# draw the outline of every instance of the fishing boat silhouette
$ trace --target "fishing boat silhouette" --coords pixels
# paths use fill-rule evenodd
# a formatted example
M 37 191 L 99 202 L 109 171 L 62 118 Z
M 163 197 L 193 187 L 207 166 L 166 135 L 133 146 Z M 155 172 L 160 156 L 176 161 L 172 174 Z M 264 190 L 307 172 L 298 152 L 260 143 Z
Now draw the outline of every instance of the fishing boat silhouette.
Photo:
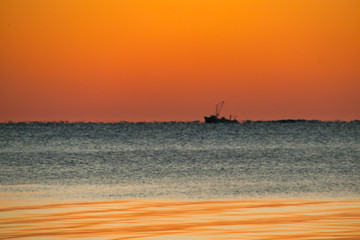
M 204 115 L 205 123 L 235 123 L 239 122 L 234 118 L 235 119 L 231 119 L 231 114 L 229 118 L 230 119 L 224 118 L 226 117 L 222 117 L 220 118 L 219 116 L 224 104 L 224 101 L 221 102 L 217 104 L 216 105 L 216 110 L 215 115 L 212 115 L 208 117 Z

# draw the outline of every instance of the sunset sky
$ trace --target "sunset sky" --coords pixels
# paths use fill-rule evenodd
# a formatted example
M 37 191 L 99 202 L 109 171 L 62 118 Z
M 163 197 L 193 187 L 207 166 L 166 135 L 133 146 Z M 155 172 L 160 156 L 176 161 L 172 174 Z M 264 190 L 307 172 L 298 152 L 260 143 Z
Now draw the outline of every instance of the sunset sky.
M 203 120 L 203 116 L 213 114 L 217 103 L 224 100 L 223 115 L 237 115 L 239 120 L 268 120 L 294 118 L 329 120 L 347 120 L 360 119 L 360 0 L 247 1 L 235 0 L 125 0 L 113 1 L 73 0 L 0 0 L 0 122 L 17 121 L 166 121 L 174 120 L 181 121 Z

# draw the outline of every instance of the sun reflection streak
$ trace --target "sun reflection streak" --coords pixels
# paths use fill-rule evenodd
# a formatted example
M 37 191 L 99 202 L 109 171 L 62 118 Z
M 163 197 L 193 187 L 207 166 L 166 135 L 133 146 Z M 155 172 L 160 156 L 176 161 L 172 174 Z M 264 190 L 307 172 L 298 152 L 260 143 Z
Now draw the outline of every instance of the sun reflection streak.
M 274 200 L 266 200 L 206 201 L 175 201 L 145 200 L 120 200 L 116 201 L 88 202 L 29 205 L 20 205 L 2 204 L 0 208 L 0 239 L 36 239 L 40 238 L 63 239 L 109 239 L 113 240 L 128 239 L 176 239 L 180 237 L 184 239 L 235 239 L 239 238 L 254 239 L 314 239 L 318 238 L 345 239 L 360 239 L 360 200 L 346 201 Z

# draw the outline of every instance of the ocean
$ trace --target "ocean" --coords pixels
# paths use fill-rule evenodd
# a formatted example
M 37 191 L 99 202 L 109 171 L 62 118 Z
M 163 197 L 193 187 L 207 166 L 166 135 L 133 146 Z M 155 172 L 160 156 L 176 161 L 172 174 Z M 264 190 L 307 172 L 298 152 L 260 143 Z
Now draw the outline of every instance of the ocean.
M 191 239 L 204 240 L 245 239 L 249 240 L 318 239 L 360 239 L 360 125 L 359 121 L 347 122 L 294 121 L 249 122 L 235 124 L 207 124 L 198 122 L 120 123 L 76 123 L 54 122 L 8 123 L 0 124 L 0 240 L 122 240 L 126 239 L 157 240 Z
M 0 193 L 11 199 L 51 199 L 79 201 L 126 199 L 162 199 L 185 200 L 252 199 L 352 199 L 360 197 L 360 127 L 359 121 L 347 122 L 296 121 L 285 122 L 273 121 L 271 122 L 248 122 L 236 124 L 208 124 L 197 122 L 88 123 L 38 122 L 0 124 Z

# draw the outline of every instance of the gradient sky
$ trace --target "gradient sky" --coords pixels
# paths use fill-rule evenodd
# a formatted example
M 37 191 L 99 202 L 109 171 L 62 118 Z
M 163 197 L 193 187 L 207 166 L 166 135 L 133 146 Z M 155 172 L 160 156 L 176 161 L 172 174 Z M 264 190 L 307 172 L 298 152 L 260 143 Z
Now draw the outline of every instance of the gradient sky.
M 237 115 L 239 120 L 269 120 L 289 118 L 298 118 L 328 120 L 345 120 L 360 119 L 360 1 L 356 0 L 247 1 L 235 0 L 121 0 L 117 1 L 69 0 L 0 0 L 0 121 L 54 121 L 58 120 L 79 121 L 136 121 L 203 120 L 203 116 L 215 112 L 215 103 L 225 100 L 223 113 Z

